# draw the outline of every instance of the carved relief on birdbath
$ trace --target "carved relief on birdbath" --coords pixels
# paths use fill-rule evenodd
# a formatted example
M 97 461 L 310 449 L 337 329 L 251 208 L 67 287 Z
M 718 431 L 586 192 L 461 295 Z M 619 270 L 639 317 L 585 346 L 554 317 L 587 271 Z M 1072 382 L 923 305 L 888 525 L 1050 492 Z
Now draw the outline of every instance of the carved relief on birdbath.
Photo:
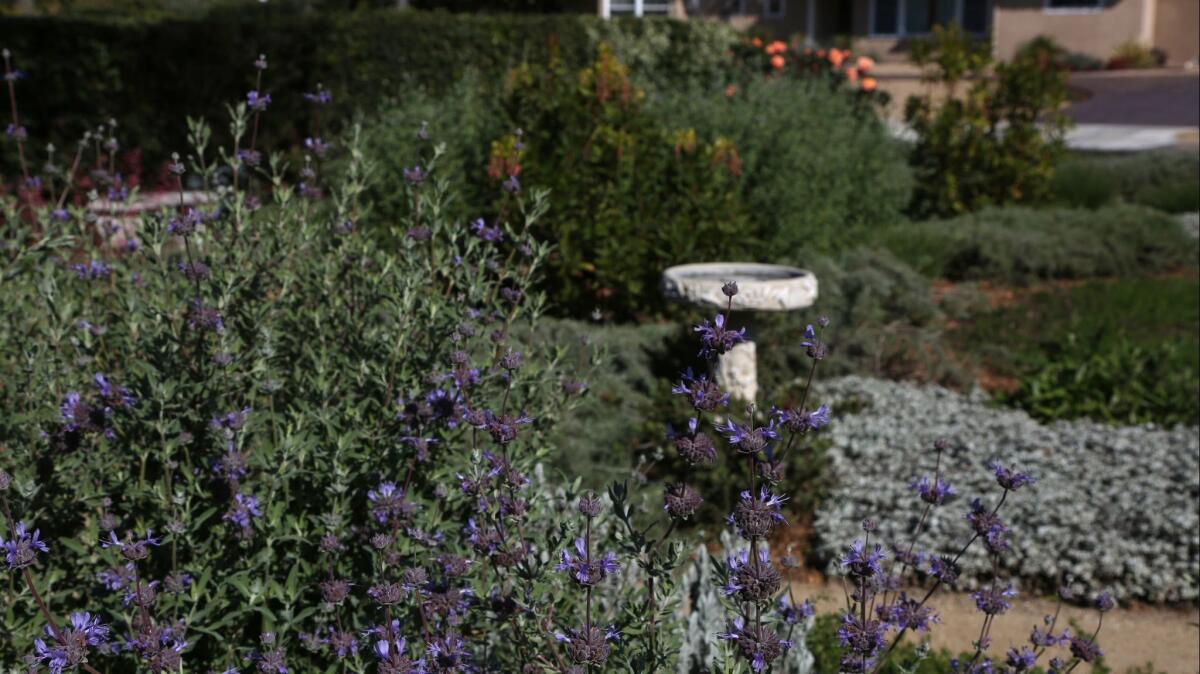
M 736 281 L 739 291 L 732 299 L 732 311 L 737 312 L 764 311 L 776 312 L 796 310 L 811 306 L 818 297 L 817 279 L 811 272 L 791 266 L 754 263 L 697 263 L 670 267 L 662 275 L 662 288 L 665 296 L 672 300 L 725 310 L 730 300 L 721 290 L 727 281 Z M 753 402 L 757 395 L 756 347 L 748 338 L 719 357 L 716 373 L 717 382 L 730 396 L 746 402 Z M 732 326 L 738 327 L 736 317 Z

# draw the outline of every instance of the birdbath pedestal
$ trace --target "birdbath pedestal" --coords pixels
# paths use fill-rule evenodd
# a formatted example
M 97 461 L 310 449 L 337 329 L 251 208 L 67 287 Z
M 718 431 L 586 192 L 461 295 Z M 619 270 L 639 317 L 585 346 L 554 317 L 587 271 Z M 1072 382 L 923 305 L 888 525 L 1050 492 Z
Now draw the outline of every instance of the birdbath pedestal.
M 737 282 L 738 292 L 732 299 L 731 307 L 734 312 L 784 312 L 810 307 L 818 297 L 817 279 L 810 271 L 790 266 L 754 263 L 719 263 L 688 264 L 671 267 L 664 271 L 662 278 L 663 293 L 670 300 L 723 310 L 731 303 L 721 290 L 727 281 Z M 719 357 L 716 372 L 717 383 L 732 397 L 747 403 L 755 402 L 757 394 L 756 346 L 749 337 Z M 733 328 L 746 321 L 734 321 Z

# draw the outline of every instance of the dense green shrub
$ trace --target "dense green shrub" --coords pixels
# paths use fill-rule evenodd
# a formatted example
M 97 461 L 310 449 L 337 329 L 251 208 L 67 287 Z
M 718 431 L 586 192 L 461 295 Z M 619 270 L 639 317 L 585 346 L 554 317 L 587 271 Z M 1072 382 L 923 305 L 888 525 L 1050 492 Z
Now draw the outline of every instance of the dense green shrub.
M 1148 206 L 1171 213 L 1189 212 L 1200 210 L 1200 158 L 1195 153 L 1176 150 L 1161 150 L 1131 154 L 1074 154 L 1064 161 L 1055 176 L 1052 189 L 1056 201 L 1068 205 L 1092 208 L 1109 203 L 1115 199 Z
M 1056 68 L 1070 71 L 1093 70 L 1103 69 L 1105 62 L 1086 53 L 1069 51 L 1056 41 L 1053 37 L 1045 35 L 1039 35 L 1021 46 L 1016 53 L 1015 58 L 1019 60 L 1034 59 L 1050 64 Z
M 1019 284 L 1044 279 L 1132 275 L 1168 270 L 1196 260 L 1195 246 L 1173 218 L 1143 207 L 1120 206 L 1096 211 L 1064 209 L 994 208 L 956 218 L 900 225 L 877 233 L 873 240 L 928 277 L 956 280 L 987 280 L 1004 284 Z
M 137 140 L 151 170 L 186 141 L 177 121 L 188 115 L 216 118 L 223 115 L 226 92 L 251 90 L 254 78 L 242 67 L 261 53 L 270 55 L 270 81 L 276 122 L 263 130 L 266 148 L 299 145 L 312 112 L 300 95 L 320 81 L 333 94 L 328 120 L 349 119 L 355 110 L 373 111 L 382 100 L 423 87 L 443 93 L 466 71 L 474 69 L 485 83 L 500 82 L 507 71 L 524 61 L 545 61 L 552 49 L 571 69 L 589 64 L 600 41 L 612 41 L 616 55 L 629 61 L 632 74 L 651 83 L 721 80 L 729 66 L 724 54 L 735 38 L 730 28 L 713 22 L 686 22 L 652 18 L 604 20 L 588 15 L 469 15 L 383 9 L 353 11 L 299 10 L 293 3 L 228 3 L 196 16 L 94 18 L 0 17 L 0 43 L 16 54 L 16 65 L 40 85 L 38 96 L 21 102 L 30 136 L 70 148 L 83 132 L 110 117 L 120 120 L 122 137 Z
M 1069 161 L 1061 164 L 1054 174 L 1051 190 L 1053 194 L 1052 200 L 1057 204 L 1069 207 L 1095 209 L 1110 205 L 1119 199 L 1117 178 L 1110 173 L 1085 162 Z
M 663 118 L 694 128 L 704 137 L 726 136 L 736 145 L 744 176 L 740 186 L 742 197 L 764 237 L 765 254 L 773 258 L 794 255 L 799 250 L 831 250 L 859 240 L 867 230 L 899 221 L 911 195 L 911 173 L 906 164 L 903 146 L 892 138 L 871 107 L 863 105 L 853 93 L 830 88 L 824 81 L 781 78 L 755 78 L 738 88 L 733 96 L 712 92 L 681 90 L 650 102 Z
M 1184 424 L 1194 425 L 1200 422 L 1200 388 L 1197 384 L 1198 372 L 1194 365 L 1187 367 L 1197 345 L 1174 342 L 1163 342 L 1143 347 L 1124 340 L 1097 350 L 1092 341 L 1072 334 L 1065 343 L 1052 351 L 1043 367 L 1021 380 L 1017 391 L 1002 398 L 1009 404 L 1023 408 L 1036 418 L 1050 420 L 1084 417 L 1125 425 L 1153 422 L 1164 425 Z
M 560 306 L 581 316 L 598 309 L 623 316 L 655 310 L 663 304 L 658 289 L 662 270 L 674 263 L 715 259 L 748 251 L 758 238 L 749 226 L 737 190 L 743 175 L 736 145 L 724 138 L 701 138 L 693 129 L 678 127 L 649 113 L 644 104 L 644 92 L 631 82 L 627 70 L 604 44 L 594 65 L 578 72 L 556 58 L 546 66 L 524 65 L 509 73 L 503 106 L 512 127 L 527 128 L 494 141 L 487 173 L 493 184 L 527 179 L 550 188 L 555 197 L 555 210 L 539 232 L 557 245 L 550 262 L 548 284 Z
M 927 70 L 926 78 L 950 93 L 946 101 L 936 105 L 932 93 L 908 98 L 904 118 L 918 136 L 911 156 L 918 184 L 912 208 L 918 214 L 954 214 L 976 210 L 986 205 L 1042 201 L 1049 196 L 1049 182 L 1063 148 L 1062 135 L 1067 121 L 1060 111 L 1067 97 L 1066 76 L 1043 50 L 1029 50 L 1009 63 L 993 62 L 988 47 L 954 27 L 948 29 L 936 28 L 934 37 L 913 45 L 913 61 Z M 971 83 L 965 92 L 958 92 L 967 77 Z
M 1150 68 L 1163 65 L 1166 56 L 1160 50 L 1149 47 L 1136 40 L 1129 40 L 1118 45 L 1114 50 L 1106 65 L 1110 69 L 1145 68 Z
M 871 228 L 899 221 L 910 196 L 911 179 L 902 148 L 852 92 L 837 91 L 819 82 L 786 79 L 752 80 L 732 97 L 711 88 L 649 89 L 643 102 L 635 94 L 622 118 L 610 117 L 601 125 L 582 106 L 589 101 L 563 63 L 549 69 L 524 68 L 512 73 L 513 94 L 499 102 L 478 77 L 465 77 L 444 96 L 420 94 L 396 100 L 369 125 L 367 144 L 386 176 L 373 196 L 384 212 L 402 213 L 401 162 L 419 143 L 414 133 L 426 120 L 434 141 L 447 144 L 442 168 L 470 183 L 470 195 L 494 194 L 496 182 L 487 180 L 488 157 L 478 150 L 518 127 L 525 129 L 521 177 L 554 186 L 555 204 L 546 222 L 561 250 L 563 266 L 555 295 L 581 314 L 598 306 L 624 313 L 658 305 L 658 273 L 669 263 L 742 255 L 769 261 L 796 256 L 799 250 L 831 250 L 862 238 Z M 617 168 L 596 165 L 596 149 L 615 138 L 607 126 L 617 129 L 642 150 Z M 727 194 L 701 190 L 683 194 L 668 167 L 691 166 L 693 184 L 731 188 Z M 617 274 L 633 274 L 619 281 L 622 295 L 603 298 Z M 703 230 L 704 224 L 722 219 L 725 239 Z M 598 210 L 594 205 L 602 189 L 610 206 Z M 634 286 L 644 291 L 635 304 L 626 299 Z M 571 180 L 586 169 L 587 180 Z M 594 134 L 602 142 L 583 143 Z M 727 169 L 711 164 L 722 158 Z M 581 163 L 585 150 L 594 157 Z
M 1118 423 L 1196 423 L 1200 413 L 1200 332 L 1200 291 L 1194 271 L 1180 277 L 1150 278 L 1093 281 L 1074 287 L 1042 290 L 1014 305 L 979 313 L 950 335 L 955 347 L 975 353 L 992 373 L 1015 380 L 1020 388 L 1002 399 L 1044 419 L 1087 417 Z M 989 343 L 988 336 L 1002 332 L 1023 337 Z
M 427 142 L 417 136 L 427 134 L 429 141 L 444 148 L 439 164 L 441 174 L 461 185 L 461 198 L 446 204 L 450 215 L 466 222 L 480 214 L 468 210 L 490 202 L 496 194 L 495 184 L 487 180 L 486 170 L 492 141 L 511 131 L 504 122 L 498 98 L 483 82 L 480 74 L 470 71 L 442 94 L 419 91 L 385 102 L 380 112 L 371 118 L 364 131 L 366 151 L 375 162 L 381 178 L 371 186 L 368 195 L 378 213 L 385 218 L 399 218 L 408 210 L 410 205 L 403 179 L 403 170 L 411 167 L 410 157 Z

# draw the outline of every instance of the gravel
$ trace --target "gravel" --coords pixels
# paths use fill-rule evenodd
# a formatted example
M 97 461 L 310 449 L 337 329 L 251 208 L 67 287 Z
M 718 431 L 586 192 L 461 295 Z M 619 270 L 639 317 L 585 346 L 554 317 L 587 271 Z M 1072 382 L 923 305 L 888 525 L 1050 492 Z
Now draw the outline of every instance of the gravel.
M 850 541 L 863 536 L 859 523 L 868 516 L 878 523 L 883 541 L 908 542 L 924 505 L 907 487 L 913 476 L 932 475 L 935 456 L 932 446 L 937 437 L 947 438 L 950 446 L 941 473 L 960 493 L 955 501 L 934 511 L 916 549 L 953 554 L 971 536 L 963 516 L 974 496 L 994 505 L 1001 493 L 987 464 L 995 459 L 1037 477 L 1037 483 L 1010 495 L 1000 512 L 1012 528 L 1012 550 L 1002 561 L 1001 575 L 1025 590 L 1049 590 L 1069 576 L 1076 589 L 1092 593 L 1106 588 L 1118 598 L 1160 602 L 1196 601 L 1200 596 L 1200 430 L 1194 427 L 1116 427 L 1083 420 L 1042 425 L 1022 411 L 996 407 L 983 394 L 964 395 L 942 388 L 855 377 L 827 381 L 816 390 L 837 412 L 828 433 L 832 471 L 837 484 L 816 518 L 818 558 L 826 560 L 831 573 Z M 965 588 L 990 579 L 990 565 L 978 543 L 963 557 Z

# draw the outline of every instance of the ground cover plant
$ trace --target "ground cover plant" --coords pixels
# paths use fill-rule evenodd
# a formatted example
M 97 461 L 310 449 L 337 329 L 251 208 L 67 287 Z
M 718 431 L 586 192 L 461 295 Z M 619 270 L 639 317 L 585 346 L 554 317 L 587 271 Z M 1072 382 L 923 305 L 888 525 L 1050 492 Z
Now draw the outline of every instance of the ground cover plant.
M 438 176 L 442 149 L 430 127 L 413 127 L 422 149 L 401 174 L 410 205 L 403 218 L 379 220 L 362 198 L 375 174 L 356 129 L 333 138 L 313 118 L 298 165 L 258 144 L 275 102 L 290 94 L 321 110 L 331 98 L 323 87 L 268 94 L 271 64 L 261 55 L 253 62 L 253 89 L 229 111 L 229 146 L 217 145 L 207 122 L 189 120 L 190 147 L 166 166 L 181 199 L 133 226 L 86 204 L 127 202 L 140 194 L 116 174 L 117 123 L 88 133 L 69 162 L 48 171 L 30 161 L 34 147 L 11 99 L 10 143 L 20 168 L 18 188 L 3 200 L 5 301 L 0 480 L 7 587 L 0 657 L 35 671 L 258 671 L 503 672 L 668 671 L 686 639 L 675 579 L 684 546 L 676 533 L 709 496 L 684 481 L 653 492 L 620 481 L 599 496 L 546 473 L 551 428 L 585 390 L 589 357 L 531 339 L 546 303 L 536 284 L 551 247 L 533 234 L 550 206 L 546 193 L 505 170 L 493 196 L 469 222 L 449 216 L 455 187 Z M 727 620 L 720 632 L 698 631 L 712 672 L 790 671 L 813 611 L 783 584 L 795 562 L 770 545 L 796 484 L 788 466 L 830 422 L 831 409 L 809 396 L 814 372 L 831 355 L 825 318 L 794 334 L 807 358 L 796 398 L 765 410 L 730 399 L 711 376 L 715 359 L 745 337 L 727 310 L 694 326 L 701 368 L 677 374 L 673 392 L 692 409 L 672 422 L 669 449 L 695 470 L 735 478 L 723 559 L 711 566 L 711 593 Z M 956 492 L 941 475 L 945 444 L 937 442 L 912 486 L 923 514 L 905 534 L 888 535 L 868 518 L 840 558 L 848 589 L 838 637 L 845 671 L 877 671 L 897 663 L 902 637 L 937 624 L 930 598 L 960 581 L 959 560 L 980 547 L 994 563 L 977 577 L 982 632 L 955 666 L 961 672 L 1030 671 L 1040 659 L 1064 674 L 1101 656 L 1096 635 L 1113 600 L 1102 592 L 1094 600 L 1102 621 L 1085 633 L 1050 621 L 1025 644 L 1000 655 L 988 652 L 988 626 L 1011 606 L 1014 591 L 1000 561 L 1013 552 L 1001 509 L 1027 492 L 1035 478 L 1007 464 L 989 467 L 990 499 L 972 501 L 963 540 L 928 542 L 927 525 Z M 214 200 L 188 206 L 181 187 L 194 176 Z M 86 173 L 97 194 L 72 198 Z M 517 132 L 493 159 L 521 151 Z M 898 590 L 903 582 L 926 587 L 922 599 Z M 6 80 L 13 98 L 18 79 L 6 55 Z
M 841 540 L 855 534 L 854 518 L 898 510 L 912 498 L 901 482 L 884 479 L 899 474 L 920 477 L 912 462 L 928 455 L 927 443 L 941 435 L 949 443 L 942 465 L 943 475 L 965 494 L 983 487 L 987 481 L 974 467 L 1001 452 L 1041 476 L 1008 511 L 1014 530 L 1012 544 L 1020 551 L 999 561 L 1022 591 L 1051 592 L 1067 578 L 1080 590 L 1110 589 L 1116 597 L 1152 601 L 1194 602 L 1197 596 L 1196 560 L 1200 546 L 1195 498 L 1200 489 L 1197 427 L 1114 426 L 1086 420 L 1041 424 L 1022 411 L 997 408 L 983 396 L 968 396 L 939 387 L 849 377 L 825 382 L 819 393 L 836 410 L 843 407 L 847 421 L 833 426 L 828 433 L 831 474 L 839 477 L 817 517 L 818 548 L 830 571 L 837 569 Z M 935 514 L 926 523 L 936 540 L 968 532 L 970 523 L 957 516 Z M 965 574 L 992 569 L 993 560 L 973 549 L 960 560 Z M 901 516 L 880 524 L 888 534 L 899 535 L 908 525 Z M 976 585 L 964 575 L 964 586 Z
M 1045 420 L 1084 417 L 1120 424 L 1196 425 L 1200 420 L 1200 337 L 1196 334 L 1200 319 L 1200 290 L 1194 268 L 1177 276 L 1092 281 L 1080 285 L 1040 290 L 1016 303 L 979 314 L 950 335 L 957 345 L 981 344 L 984 336 L 1002 330 L 1031 335 L 1027 338 L 975 349 L 995 376 L 1012 378 L 1017 386 L 1004 394 L 1005 401 L 1028 411 L 1033 417 Z

